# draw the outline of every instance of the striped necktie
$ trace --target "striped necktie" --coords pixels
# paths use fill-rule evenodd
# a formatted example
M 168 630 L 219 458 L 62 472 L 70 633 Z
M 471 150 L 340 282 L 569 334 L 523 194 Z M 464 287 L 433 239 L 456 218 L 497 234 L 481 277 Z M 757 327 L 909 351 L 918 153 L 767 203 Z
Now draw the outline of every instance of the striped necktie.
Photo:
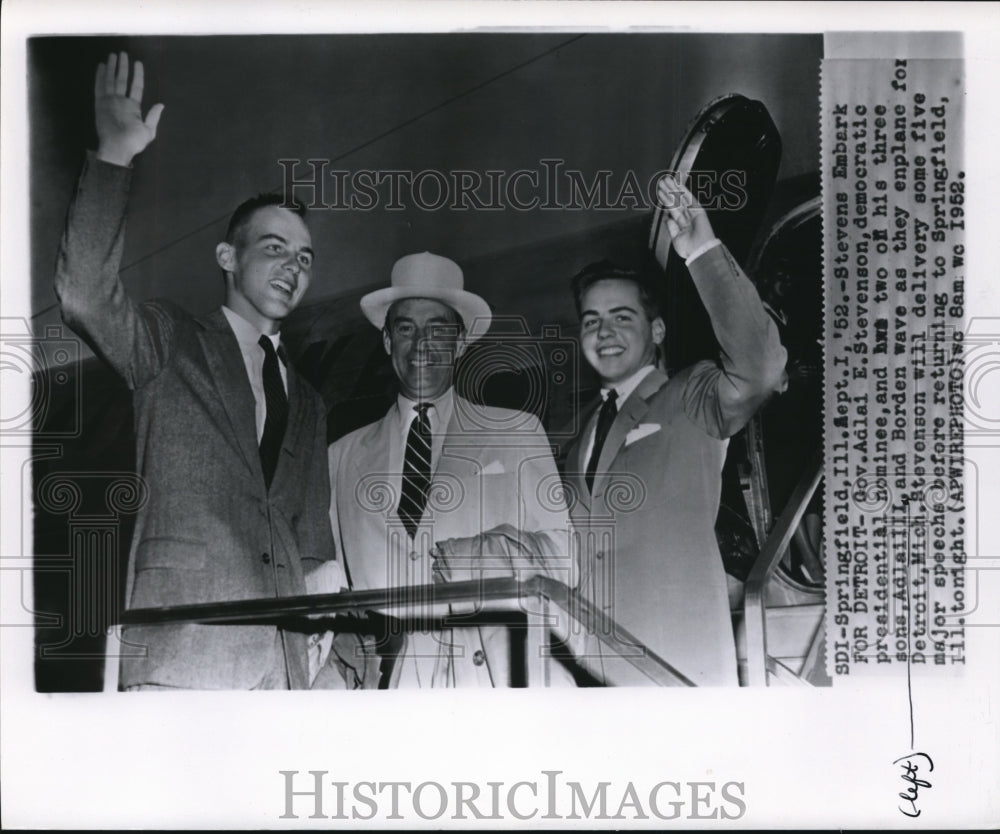
M 431 433 L 428 413 L 431 403 L 415 404 L 416 417 L 412 420 L 407 437 L 403 468 L 401 497 L 397 513 L 411 538 L 414 537 L 426 505 L 431 475 Z
M 286 427 L 288 410 L 287 398 L 278 363 L 278 357 L 271 339 L 263 334 L 258 343 L 264 349 L 263 376 L 266 411 L 265 422 L 259 449 L 262 468 L 266 485 L 269 488 L 273 479 Z

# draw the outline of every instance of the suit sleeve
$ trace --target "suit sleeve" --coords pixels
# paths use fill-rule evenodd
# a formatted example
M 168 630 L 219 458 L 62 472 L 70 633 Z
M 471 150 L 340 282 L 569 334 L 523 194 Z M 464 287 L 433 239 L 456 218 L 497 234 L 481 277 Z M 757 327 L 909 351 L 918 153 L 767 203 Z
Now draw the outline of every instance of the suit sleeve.
M 127 385 L 133 390 L 141 387 L 158 374 L 168 359 L 175 321 L 166 306 L 154 303 L 139 305 L 126 295 L 119 274 L 124 242 L 126 208 L 131 175 L 130 169 L 99 161 L 92 153 L 87 156 L 68 215 L 56 266 L 55 292 L 60 304 L 63 320 L 124 378 Z
M 780 341 L 776 326 L 766 312 L 755 288 L 723 245 L 718 245 L 698 256 L 690 265 L 690 272 L 708 313 L 721 348 L 720 364 L 701 362 L 693 366 L 683 394 L 686 415 L 713 437 L 724 439 L 739 431 L 771 394 L 784 388 L 786 353 Z

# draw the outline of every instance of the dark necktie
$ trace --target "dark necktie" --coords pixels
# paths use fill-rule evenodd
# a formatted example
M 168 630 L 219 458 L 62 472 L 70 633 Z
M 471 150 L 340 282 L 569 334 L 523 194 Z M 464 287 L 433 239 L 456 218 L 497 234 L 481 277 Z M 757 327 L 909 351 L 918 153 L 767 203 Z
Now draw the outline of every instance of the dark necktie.
M 414 537 L 426 505 L 431 475 L 431 435 L 428 411 L 430 404 L 419 404 L 414 407 L 417 414 L 411 423 L 407 438 L 404 460 L 400 503 L 397 512 L 410 537 Z
M 278 364 L 278 357 L 271 339 L 264 334 L 258 342 L 264 351 L 263 374 L 263 387 L 265 396 L 266 412 L 265 422 L 259 448 L 262 467 L 266 485 L 270 487 L 274 475 L 287 422 L 288 403 Z
M 601 408 L 595 432 L 593 447 L 586 471 L 586 481 L 588 490 L 592 492 L 595 473 L 604 443 L 616 416 L 617 412 L 616 402 L 618 393 L 612 388 L 608 393 Z

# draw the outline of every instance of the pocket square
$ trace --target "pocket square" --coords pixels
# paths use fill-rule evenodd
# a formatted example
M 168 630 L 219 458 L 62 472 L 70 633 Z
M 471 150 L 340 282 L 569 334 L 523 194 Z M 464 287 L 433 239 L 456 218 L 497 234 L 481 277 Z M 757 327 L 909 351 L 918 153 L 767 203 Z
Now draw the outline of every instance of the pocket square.
M 639 425 L 627 434 L 625 440 L 625 447 L 645 437 L 657 432 L 661 430 L 661 425 L 654 423 L 644 423 Z
M 503 464 L 498 460 L 494 460 L 481 471 L 483 475 L 503 474 L 505 471 Z

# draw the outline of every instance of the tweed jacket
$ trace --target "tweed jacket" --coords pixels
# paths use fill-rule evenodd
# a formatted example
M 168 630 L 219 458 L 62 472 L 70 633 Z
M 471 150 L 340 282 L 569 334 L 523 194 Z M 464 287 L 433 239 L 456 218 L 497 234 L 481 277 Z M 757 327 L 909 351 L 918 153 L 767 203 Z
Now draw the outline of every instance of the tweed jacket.
M 289 411 L 285 438 L 270 491 L 265 485 L 256 438 L 253 395 L 237 341 L 221 309 L 197 318 L 168 302 L 135 303 L 127 296 L 118 275 L 123 246 L 130 170 L 89 157 L 81 176 L 60 248 L 55 284 L 64 320 L 121 376 L 132 391 L 137 448 L 136 466 L 148 493 L 138 512 L 127 571 L 126 606 L 132 608 L 286 596 L 305 593 L 304 572 L 335 556 L 328 518 L 329 488 L 325 464 L 325 411 L 321 398 L 290 366 L 287 370 Z M 189 688 L 240 689 L 255 687 L 274 664 L 280 647 L 276 626 L 167 625 L 126 628 L 121 666 L 121 686 L 148 684 Z M 305 637 L 289 631 L 280 631 L 291 687 L 308 687 Z

